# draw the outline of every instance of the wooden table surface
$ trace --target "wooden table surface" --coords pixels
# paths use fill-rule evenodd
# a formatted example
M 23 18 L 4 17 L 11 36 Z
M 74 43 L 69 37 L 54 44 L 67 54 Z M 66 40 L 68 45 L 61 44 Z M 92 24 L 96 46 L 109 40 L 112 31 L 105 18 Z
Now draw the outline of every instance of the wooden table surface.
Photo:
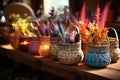
M 94 68 L 88 67 L 84 62 L 77 64 L 79 65 L 74 66 L 70 66 L 61 64 L 59 61 L 56 61 L 51 58 L 44 59 L 39 56 L 34 56 L 29 53 L 22 52 L 19 50 L 15 50 L 12 46 L 8 44 L 9 45 L 0 45 L 0 55 L 6 56 L 7 57 L 15 61 L 15 62 L 22 63 L 36 69 L 39 69 L 40 70 L 49 72 L 58 76 L 66 78 L 68 80 L 81 80 L 79 79 L 86 80 L 90 80 L 88 79 L 97 80 L 120 80 L 120 60 L 119 60 L 115 63 L 113 63 L 104 68 Z

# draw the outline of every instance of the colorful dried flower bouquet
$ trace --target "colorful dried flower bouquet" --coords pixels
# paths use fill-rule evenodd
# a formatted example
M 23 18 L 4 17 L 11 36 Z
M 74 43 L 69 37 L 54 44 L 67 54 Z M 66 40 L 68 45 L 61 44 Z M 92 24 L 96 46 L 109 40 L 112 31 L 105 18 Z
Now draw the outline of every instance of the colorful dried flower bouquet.
M 96 18 L 96 19 L 92 21 L 91 21 L 87 19 L 86 21 L 86 13 L 85 8 L 86 6 L 84 2 L 84 4 L 81 12 L 81 16 L 79 17 L 81 17 L 80 21 L 77 21 L 79 28 L 80 26 L 81 37 L 82 41 L 86 43 L 95 44 L 99 44 L 101 42 L 106 40 L 108 36 L 108 28 L 106 27 L 105 26 L 107 18 L 107 16 L 110 6 L 110 4 L 112 3 L 108 2 L 105 7 L 102 13 L 100 13 L 100 9 L 98 4 L 96 10 L 94 17 Z

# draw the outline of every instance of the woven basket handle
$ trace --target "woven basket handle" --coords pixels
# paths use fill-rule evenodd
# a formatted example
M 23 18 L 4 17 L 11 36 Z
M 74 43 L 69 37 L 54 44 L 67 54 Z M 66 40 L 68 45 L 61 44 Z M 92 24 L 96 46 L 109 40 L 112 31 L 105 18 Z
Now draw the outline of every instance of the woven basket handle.
M 73 25 L 76 29 L 77 33 L 80 34 L 80 31 L 78 26 L 74 25 Z
M 71 24 L 66 30 L 66 31 L 69 35 L 69 38 L 71 38 L 71 35 L 70 35 L 72 31 L 76 31 L 75 36 L 76 34 L 76 39 L 74 39 L 77 43 L 80 39 L 80 31 L 78 26 L 73 24 Z M 73 36 L 72 35 L 72 37 L 73 37 Z
M 108 28 L 111 29 L 115 32 L 115 35 L 118 42 L 119 40 L 118 35 L 116 29 L 112 27 Z
M 80 33 L 80 31 L 78 26 L 74 25 L 71 26 L 76 30 L 79 35 Z M 68 27 L 66 31 L 67 32 L 71 31 L 70 30 L 70 27 Z

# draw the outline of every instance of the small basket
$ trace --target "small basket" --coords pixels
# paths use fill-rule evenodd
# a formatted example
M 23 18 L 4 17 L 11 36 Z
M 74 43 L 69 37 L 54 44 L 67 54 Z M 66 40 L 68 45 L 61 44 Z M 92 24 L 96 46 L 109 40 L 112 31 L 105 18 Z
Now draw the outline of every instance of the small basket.
M 83 53 L 81 49 L 81 40 L 80 42 L 71 44 L 67 43 L 61 43 L 59 44 L 59 48 L 58 59 L 62 64 L 73 65 L 77 64 L 82 61 L 84 57 Z
M 51 37 L 51 42 L 50 53 L 53 58 L 53 59 L 57 60 L 58 58 L 59 47 L 58 43 L 59 44 L 61 40 L 61 38 L 57 37 Z
M 117 60 L 118 60 L 120 55 L 119 42 L 117 31 L 113 28 L 109 28 L 112 29 L 115 33 L 116 38 L 110 37 L 109 38 L 110 46 L 110 50 L 111 62 L 117 62 Z

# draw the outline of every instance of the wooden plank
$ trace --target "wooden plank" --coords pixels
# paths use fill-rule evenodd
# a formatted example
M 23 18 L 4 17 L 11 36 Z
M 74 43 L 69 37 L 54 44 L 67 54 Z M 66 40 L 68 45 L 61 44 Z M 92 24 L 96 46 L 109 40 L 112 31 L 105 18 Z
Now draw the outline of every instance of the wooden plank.
M 120 58 L 116 63 L 112 63 L 109 65 L 107 66 L 113 68 L 120 70 Z
M 113 79 L 116 80 L 120 79 L 120 70 L 118 69 L 113 68 L 109 67 L 103 68 L 95 68 L 87 67 L 86 65 L 82 65 L 81 67 L 80 65 L 80 70 L 78 70 L 78 72 L 82 70 L 82 71 L 87 72 L 90 74 L 101 76 L 109 79 Z
M 98 79 L 102 80 L 106 79 L 105 80 L 115 79 L 116 80 L 120 79 L 120 60 L 117 61 L 119 62 L 112 64 L 109 65 L 105 68 L 94 68 L 88 67 L 84 62 L 82 63 L 77 64 L 79 65 L 74 66 L 70 66 L 61 64 L 59 61 L 56 61 L 51 58 L 44 59 L 39 56 L 34 56 L 28 53 L 25 53 L 18 50 L 15 50 L 9 47 L 5 46 L 0 46 L 0 54 L 9 58 L 17 62 L 22 63 L 34 68 L 48 72 L 49 72 L 56 75 L 63 77 L 69 80 L 84 79 L 84 80 L 88 79 L 92 79 L 94 80 Z

